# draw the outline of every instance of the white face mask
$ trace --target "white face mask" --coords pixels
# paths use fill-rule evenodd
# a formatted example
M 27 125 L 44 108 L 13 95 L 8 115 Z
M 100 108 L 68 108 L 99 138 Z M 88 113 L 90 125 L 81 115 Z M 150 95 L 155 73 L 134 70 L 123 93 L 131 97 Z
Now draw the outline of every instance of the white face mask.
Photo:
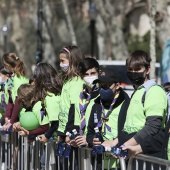
M 65 72 L 67 72 L 69 67 L 69 64 L 64 64 L 60 63 L 60 65 L 61 69 Z
M 86 84 L 90 87 L 93 87 L 93 81 L 99 78 L 97 77 L 99 76 L 88 76 L 84 77 L 84 80 Z

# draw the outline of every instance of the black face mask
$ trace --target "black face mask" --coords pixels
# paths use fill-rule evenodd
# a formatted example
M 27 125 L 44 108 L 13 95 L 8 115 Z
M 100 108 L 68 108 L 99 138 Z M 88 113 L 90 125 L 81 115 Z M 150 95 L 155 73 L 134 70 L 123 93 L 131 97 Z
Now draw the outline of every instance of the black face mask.
M 144 74 L 145 70 L 144 72 L 127 72 L 127 75 L 130 81 L 135 85 L 142 85 L 143 84 L 145 80 Z

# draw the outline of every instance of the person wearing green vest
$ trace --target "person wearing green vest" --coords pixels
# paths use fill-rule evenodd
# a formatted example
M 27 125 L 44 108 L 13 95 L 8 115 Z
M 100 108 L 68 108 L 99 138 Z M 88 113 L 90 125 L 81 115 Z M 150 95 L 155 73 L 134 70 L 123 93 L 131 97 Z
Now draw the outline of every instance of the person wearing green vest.
M 40 112 L 42 108 L 41 105 L 41 101 L 36 101 L 33 95 L 34 95 L 35 86 L 30 84 L 22 84 L 18 89 L 18 91 L 17 92 L 20 105 L 21 107 L 20 116 L 21 118 L 22 114 L 30 114 L 30 112 L 34 112 L 32 113 L 36 116 L 34 117 L 37 118 L 39 126 L 37 128 L 31 127 L 30 123 L 33 123 L 31 122 L 23 122 L 26 128 L 28 126 L 31 130 L 26 129 L 23 127 L 21 125 L 20 121 L 13 124 L 13 129 L 19 132 L 17 133 L 22 136 L 34 136 L 34 139 L 37 135 L 44 134 L 49 128 L 49 120 L 47 116 L 44 116 L 43 120 L 41 120 L 41 116 Z M 27 125 L 26 126 L 25 124 L 29 124 Z M 34 121 L 33 119 L 32 121 Z
M 168 106 L 167 110 L 168 112 L 167 116 L 167 120 L 166 127 L 160 130 L 159 133 L 153 136 L 150 136 L 142 140 L 138 145 L 132 146 L 128 146 L 125 148 L 129 150 L 129 156 L 133 156 L 138 154 L 140 153 L 147 154 L 151 155 L 151 154 L 157 157 L 165 159 L 170 160 L 170 139 L 169 141 L 170 125 L 169 108 L 169 104 L 168 102 Z M 170 87 L 170 82 L 166 82 L 163 86 L 166 93 L 167 99 L 170 103 L 169 95 Z
M 85 84 L 79 96 L 79 115 L 78 115 L 80 118 L 79 122 L 79 126 L 77 127 L 77 131 L 78 131 L 80 135 L 75 138 L 76 139 L 72 141 L 69 143 L 73 146 L 78 147 L 83 146 L 87 146 L 88 144 L 86 140 L 86 138 L 88 123 L 92 107 L 94 103 L 94 101 L 99 94 L 99 87 L 97 84 L 93 84 L 93 83 L 97 78 L 98 80 L 99 69 L 99 65 L 97 61 L 93 58 L 85 58 L 80 62 L 79 66 L 79 70 L 81 77 L 85 82 Z
M 67 131 L 72 132 L 73 129 L 80 125 L 79 101 L 79 96 L 85 82 L 81 79 L 80 74 L 78 68 L 80 62 L 83 58 L 82 53 L 79 47 L 75 46 L 70 46 L 63 48 L 60 52 L 59 59 L 60 57 L 60 66 L 62 71 L 62 75 L 61 76 L 63 80 L 63 88 L 62 88 L 60 104 L 61 111 L 59 115 L 59 120 L 58 137 L 58 141 L 66 141 L 67 143 L 70 141 L 69 137 L 66 137 L 66 133 Z
M 34 83 L 33 83 L 35 86 L 34 97 L 37 101 L 41 101 L 41 109 L 40 113 L 42 122 L 45 116 L 47 116 L 49 120 L 50 124 L 50 128 L 45 133 L 38 136 L 40 138 L 40 142 L 44 142 L 42 143 L 48 142 L 48 141 L 51 137 L 54 138 L 54 132 L 57 132 L 59 121 L 58 117 L 60 112 L 60 97 L 62 86 L 62 82 L 58 75 L 57 71 L 49 64 L 45 63 L 38 63 L 34 71 L 34 75 L 33 77 Z
M 41 135 L 43 138 L 44 133 L 48 132 L 49 130 L 49 126 L 51 122 L 49 121 L 49 117 L 46 115 L 42 115 L 42 106 L 41 102 L 38 98 L 34 96 L 35 92 L 35 86 L 30 84 L 24 84 L 20 86 L 18 90 L 18 95 L 19 101 L 21 108 L 19 122 L 14 123 L 13 125 L 13 129 L 16 131 L 18 131 L 18 134 L 24 137 L 28 136 L 28 141 L 31 142 L 36 139 L 36 136 Z M 43 169 L 45 163 L 43 162 L 45 161 L 41 161 L 41 168 Z M 44 157 L 44 153 L 41 157 L 41 159 L 44 160 L 42 157 Z M 37 139 L 41 140 L 43 139 L 39 138 Z
M 136 145 L 145 138 L 152 135 L 153 136 L 158 133 L 161 128 L 164 127 L 166 115 L 167 113 L 167 98 L 164 89 L 156 84 L 149 88 L 150 89 L 146 92 L 145 99 L 144 103 L 142 103 L 142 98 L 147 88 L 150 83 L 154 83 L 152 82 L 154 81 L 149 79 L 150 65 L 151 59 L 149 55 L 145 52 L 141 50 L 136 50 L 127 58 L 126 62 L 127 72 L 128 70 L 127 75 L 130 80 L 134 85 L 135 90 L 131 99 L 131 101 L 128 109 L 127 116 L 124 128 L 122 132 L 122 135 L 120 135 L 120 139 L 122 136 L 122 140 L 126 133 L 127 134 L 135 134 L 131 138 L 126 141 L 122 141 L 121 143 L 124 142 L 124 146 L 132 146 Z
M 80 62 L 83 58 L 83 56 L 80 48 L 76 46 L 67 46 L 61 50 L 59 55 L 60 61 L 60 65 L 61 71 L 62 69 L 61 75 L 63 82 L 63 88 L 62 88 L 60 104 L 61 111 L 59 115 L 59 126 L 57 134 L 58 134 L 58 142 L 65 142 L 70 145 L 70 139 L 67 135 L 66 137 L 66 132 L 68 132 L 72 133 L 72 130 L 79 126 L 80 124 L 80 118 L 79 101 L 79 97 L 80 93 L 82 90 L 85 83 L 81 78 L 80 75 L 78 68 Z M 78 158 L 77 153 L 78 155 L 77 149 L 74 149 L 76 153 L 75 154 L 76 159 L 74 160 L 75 162 L 75 169 L 78 167 L 77 162 Z M 72 166 L 72 158 L 71 156 L 69 157 L 70 161 L 70 169 Z
M 9 94 L 9 98 L 7 108 L 5 114 L 5 125 L 3 125 L 3 129 L 6 130 L 15 122 L 17 121 L 19 112 L 19 105 L 17 95 L 17 91 L 21 84 L 28 83 L 29 80 L 28 79 L 26 76 L 26 72 L 25 67 L 23 61 L 14 53 L 9 53 L 11 52 L 4 54 L 2 58 L 2 62 L 4 66 L 5 70 L 11 73 L 10 81 L 12 85 Z
M 99 91 L 100 97 L 96 98 L 95 103 L 92 107 L 88 125 L 87 140 L 89 146 L 91 147 L 97 145 L 101 145 L 101 144 L 105 146 L 105 142 L 106 143 L 113 140 L 118 137 L 118 132 L 123 129 L 124 123 L 126 118 L 126 114 L 129 104 L 130 100 L 128 95 L 123 90 L 120 86 L 121 82 L 119 73 L 112 69 L 107 68 L 103 68 L 100 72 L 99 74 L 98 81 L 97 79 L 100 89 L 100 93 Z M 99 141 L 99 139 L 94 137 L 95 136 L 95 132 L 94 128 L 96 128 L 97 126 L 103 138 L 104 142 Z M 113 170 L 119 167 L 116 160 L 117 159 L 111 158 L 110 166 Z M 104 168 L 107 169 L 108 159 L 108 155 L 104 153 Z M 100 160 L 101 156 L 98 156 L 98 161 L 97 168 L 101 170 L 101 164 L 102 160 Z
M 137 50 L 130 54 L 126 61 L 127 73 L 128 77 L 133 84 L 135 90 L 132 96 L 128 110 L 125 124 L 123 130 L 119 133 L 118 138 L 112 141 L 111 146 L 114 146 L 118 144 L 121 145 L 122 149 L 126 149 L 135 146 L 137 146 L 148 138 L 155 135 L 163 128 L 165 124 L 165 120 L 167 112 L 167 98 L 165 92 L 162 87 L 158 86 L 154 81 L 149 79 L 149 74 L 151 69 L 150 65 L 151 59 L 149 55 L 145 52 L 141 50 Z M 143 100 L 144 97 L 144 102 Z

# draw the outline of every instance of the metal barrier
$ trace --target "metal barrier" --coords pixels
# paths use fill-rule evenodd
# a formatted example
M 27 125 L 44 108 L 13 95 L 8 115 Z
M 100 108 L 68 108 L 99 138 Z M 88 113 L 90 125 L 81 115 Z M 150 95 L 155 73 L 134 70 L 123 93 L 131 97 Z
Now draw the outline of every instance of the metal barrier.
M 162 159 L 155 157 L 148 156 L 143 154 L 141 154 L 134 156 L 129 159 L 128 166 L 127 170 L 153 170 L 157 169 L 162 170 L 170 170 L 170 161 L 163 159 Z
M 70 167 L 74 170 L 76 165 L 76 159 L 78 162 L 78 170 L 98 170 L 97 164 L 98 164 L 97 160 L 97 156 L 91 155 L 91 148 L 78 148 L 78 150 L 73 149 L 72 155 L 71 155 L 69 160 L 65 158 L 56 156 L 56 141 L 50 141 L 44 145 L 38 141 L 30 142 L 29 144 L 27 138 L 19 136 L 15 131 L 10 134 L 1 135 L 0 140 L 0 166 L 4 164 L 4 167 L 0 167 L 0 170 L 6 170 L 10 169 L 15 170 L 38 170 L 43 169 L 43 164 L 45 170 L 66 170 Z M 144 170 L 148 169 L 149 170 L 154 170 L 154 164 L 157 164 L 159 166 L 159 170 L 161 169 L 163 165 L 166 170 L 170 170 L 170 161 L 144 155 L 138 155 L 134 157 L 129 158 L 127 170 L 137 170 L 139 169 Z M 121 170 L 126 170 L 126 163 L 124 159 L 120 157 L 120 166 Z M 108 165 L 106 169 L 110 170 L 110 158 L 112 157 L 108 151 L 107 153 L 109 156 L 107 164 Z M 104 157 L 102 154 L 102 159 L 100 163 L 101 165 L 101 169 L 104 170 Z M 5 152 L 5 162 L 2 162 L 3 154 Z M 151 164 L 148 166 L 147 161 Z M 141 164 L 142 161 L 142 166 Z
M 1 165 L 3 165 L 3 168 L 1 167 L 2 170 L 5 169 L 5 170 L 9 169 L 16 170 L 16 169 L 21 170 L 31 170 L 40 169 L 40 157 L 43 151 L 43 144 L 37 141 L 30 143 L 29 144 L 27 138 L 21 137 L 16 133 L 14 131 L 14 133 L 2 135 L 1 133 L 1 139 L 0 146 L 1 150 L 0 159 Z M 5 162 L 2 162 L 3 154 L 4 152 L 5 154 Z M 2 150 L 5 149 L 4 151 Z

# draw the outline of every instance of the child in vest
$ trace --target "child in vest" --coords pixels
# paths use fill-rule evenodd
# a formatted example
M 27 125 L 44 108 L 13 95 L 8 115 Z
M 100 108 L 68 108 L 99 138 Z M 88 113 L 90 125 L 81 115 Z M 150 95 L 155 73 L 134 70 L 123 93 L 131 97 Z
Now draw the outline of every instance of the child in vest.
M 5 124 L 3 127 L 4 130 L 6 130 L 14 123 L 18 120 L 19 109 L 19 105 L 17 95 L 17 91 L 21 84 L 28 83 L 29 80 L 27 79 L 26 74 L 25 67 L 23 61 L 14 53 L 6 53 L 8 54 L 4 54 L 2 58 L 2 62 L 6 71 L 7 71 L 12 74 L 11 75 L 10 79 L 11 81 L 11 87 L 9 91 L 9 96 L 7 108 L 5 114 Z
M 36 67 L 34 72 L 34 76 L 33 76 L 35 88 L 34 94 L 34 98 L 35 98 L 39 101 L 41 101 L 41 107 L 42 105 L 41 114 L 41 120 L 43 120 L 45 116 L 47 116 L 50 122 L 50 128 L 44 133 L 46 134 L 39 135 L 40 141 L 41 142 L 45 143 L 46 142 L 52 137 L 53 137 L 54 132 L 57 132 L 59 121 L 58 116 L 59 118 L 60 108 L 60 95 L 62 87 L 62 83 L 56 71 L 50 64 L 44 63 L 38 63 Z
M 82 90 L 82 92 L 80 92 L 79 99 L 80 103 L 79 104 L 79 110 L 80 123 L 79 127 L 76 128 L 79 129 L 79 133 L 80 135 L 75 138 L 76 139 L 72 141 L 69 143 L 73 146 L 78 147 L 83 146 L 87 146 L 88 144 L 86 140 L 86 138 L 88 123 L 92 107 L 94 103 L 94 101 L 99 94 L 99 89 L 98 85 L 92 83 L 97 79 L 98 79 L 99 69 L 99 65 L 97 61 L 93 58 L 85 58 L 80 62 L 79 66 L 79 70 L 81 77 L 85 82 L 85 84 Z
M 159 133 L 153 136 L 150 136 L 146 138 L 137 145 L 133 146 L 128 146 L 125 148 L 129 149 L 129 156 L 133 156 L 140 153 L 147 154 L 151 155 L 151 154 L 157 157 L 165 159 L 170 160 L 170 144 L 169 137 L 170 127 L 169 110 L 169 103 L 167 109 L 168 113 L 167 116 L 167 120 L 166 127 L 160 130 Z M 169 97 L 170 87 L 170 82 L 166 82 L 168 83 L 163 84 L 164 90 L 165 90 L 168 102 L 170 101 Z
M 34 127 L 30 127 L 27 125 L 24 126 L 28 127 L 33 129 L 31 130 L 25 129 L 25 128 L 21 126 L 22 121 L 21 123 L 20 121 L 13 124 L 13 129 L 17 131 L 18 131 L 19 135 L 24 136 L 33 135 L 35 136 L 43 134 L 49 129 L 49 120 L 47 116 L 44 116 L 43 120 L 41 120 L 41 113 L 40 113 L 42 108 L 41 103 L 41 101 L 37 101 L 34 97 L 34 92 L 35 88 L 33 85 L 29 84 L 23 84 L 18 88 L 17 95 L 18 93 L 18 98 L 21 110 L 20 113 L 20 120 L 23 115 L 21 114 L 30 114 L 30 112 L 33 112 L 34 116 L 35 114 L 35 119 L 39 120 L 38 121 L 39 126 L 38 127 L 34 129 Z M 30 124 L 31 122 L 31 120 L 26 123 Z M 33 119 L 32 121 L 34 121 Z
M 62 72 L 61 76 L 63 80 L 63 86 L 61 94 L 61 100 L 60 105 L 61 111 L 59 115 L 59 120 L 58 137 L 58 141 L 64 141 L 69 144 L 71 139 L 67 136 L 66 138 L 66 132 L 72 132 L 72 130 L 77 128 L 80 124 L 79 100 L 79 95 L 83 88 L 84 82 L 81 78 L 80 75 L 78 68 L 80 62 L 83 58 L 80 48 L 76 46 L 70 46 L 63 48 L 60 52 L 59 59 L 60 57 L 60 65 Z M 77 168 L 77 162 L 78 158 L 77 153 L 78 155 L 77 149 L 75 149 L 76 154 L 75 165 L 76 167 L 73 168 Z M 70 158 L 70 167 L 72 167 L 71 163 L 72 163 L 71 156 Z M 79 131 L 79 128 L 76 130 Z
M 98 83 L 100 88 L 99 94 L 101 95 L 97 98 L 96 97 L 95 103 L 92 108 L 89 120 L 88 127 L 87 137 L 87 141 L 90 147 L 97 145 L 101 145 L 108 146 L 110 142 L 117 138 L 119 130 L 123 129 L 123 128 L 126 117 L 127 107 L 128 109 L 130 99 L 129 99 L 128 95 L 124 92 L 120 86 L 120 74 L 112 69 L 106 68 L 100 71 L 98 79 Z M 98 127 L 101 134 L 103 136 L 104 142 L 100 142 L 98 138 L 94 138 L 95 134 L 95 132 L 94 128 L 95 128 Z M 120 167 L 117 164 L 116 159 L 112 158 L 110 164 L 110 166 L 112 169 Z M 104 168 L 107 169 L 108 159 L 108 155 L 104 153 Z M 98 169 L 101 169 L 101 160 L 98 164 Z
M 128 77 L 134 86 L 135 90 L 132 96 L 129 107 L 127 113 L 126 121 L 123 130 L 119 134 L 118 138 L 112 141 L 112 146 L 115 146 L 117 144 L 121 145 L 123 150 L 134 146 L 138 146 L 146 139 L 156 135 L 165 124 L 167 105 L 167 98 L 164 89 L 156 84 L 154 80 L 149 80 L 149 74 L 151 69 L 150 65 L 151 59 L 147 53 L 141 50 L 137 50 L 130 54 L 126 61 L 127 73 Z M 143 95 L 145 99 L 143 103 Z
M 60 52 L 60 66 L 62 70 L 63 88 L 62 88 L 60 105 L 61 111 L 59 115 L 59 126 L 58 131 L 59 141 L 65 141 L 66 133 L 66 131 L 72 132 L 72 130 L 79 126 L 80 121 L 79 114 L 79 97 L 80 93 L 82 90 L 84 82 L 81 78 L 79 73 L 78 66 L 81 60 L 83 59 L 81 51 L 77 46 L 70 46 L 63 48 Z M 66 138 L 66 141 L 69 142 L 69 138 Z

